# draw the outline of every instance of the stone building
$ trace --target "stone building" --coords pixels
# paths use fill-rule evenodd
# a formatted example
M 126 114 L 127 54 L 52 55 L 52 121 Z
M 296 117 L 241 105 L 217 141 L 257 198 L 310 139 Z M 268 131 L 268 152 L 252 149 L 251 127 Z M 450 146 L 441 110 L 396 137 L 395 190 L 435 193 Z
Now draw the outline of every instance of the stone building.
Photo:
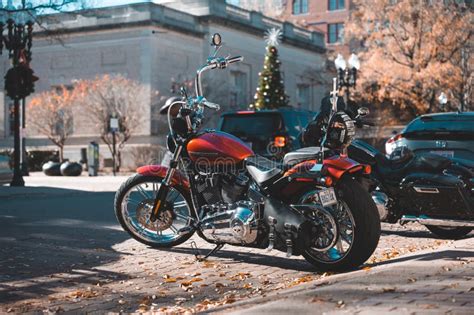
M 344 29 L 344 25 L 347 20 L 354 5 L 352 0 L 328 0 L 322 1 L 300 0 L 270 0 L 266 1 L 254 0 L 228 0 L 237 5 L 246 9 L 258 11 L 276 18 L 282 20 L 298 25 L 305 28 L 318 31 L 324 34 L 327 49 L 346 54 L 350 52 L 349 43 L 345 42 L 343 37 Z
M 150 89 L 150 103 L 140 105 L 146 118 L 137 133 L 129 142 L 133 145 L 160 143 L 166 130 L 164 120 L 156 114 L 156 110 L 171 93 L 173 82 L 177 83 L 192 80 L 196 70 L 205 60 L 211 51 L 209 40 L 211 34 L 218 32 L 222 34 L 224 44 L 221 55 L 241 55 L 245 57 L 244 61 L 225 70 L 208 73 L 205 80 L 208 99 L 221 104 L 225 110 L 245 108 L 251 102 L 258 80 L 258 73 L 262 67 L 265 50 L 264 32 L 273 26 L 283 30 L 283 40 L 279 48 L 286 88 L 292 105 L 317 110 L 325 88 L 314 82 L 314 74 L 323 71 L 325 46 L 323 34 L 296 27 L 292 24 L 271 19 L 257 12 L 252 12 L 227 4 L 222 0 L 184 0 L 180 1 L 163 1 L 159 3 L 143 3 L 97 9 L 92 11 L 79 11 L 72 14 L 57 14 L 45 26 L 51 29 L 61 29 L 61 41 L 53 40 L 38 29 L 34 37 L 32 67 L 40 78 L 36 85 L 36 91 L 40 92 L 62 85 L 70 85 L 74 80 L 92 78 L 104 74 L 120 74 L 143 83 Z M 78 159 L 79 149 L 98 137 L 95 127 L 79 110 L 74 120 L 74 135 L 68 140 L 65 152 L 66 157 Z M 3 94 L 0 98 L 0 147 L 13 147 L 9 109 L 11 101 Z M 31 148 L 52 145 L 49 141 L 40 135 L 30 133 L 27 126 L 27 146 Z M 3 74 L 9 66 L 9 61 L 3 55 L 0 65 Z M 161 97 L 157 101 L 152 95 L 156 89 Z M 105 147 L 101 151 L 105 158 L 108 153 Z

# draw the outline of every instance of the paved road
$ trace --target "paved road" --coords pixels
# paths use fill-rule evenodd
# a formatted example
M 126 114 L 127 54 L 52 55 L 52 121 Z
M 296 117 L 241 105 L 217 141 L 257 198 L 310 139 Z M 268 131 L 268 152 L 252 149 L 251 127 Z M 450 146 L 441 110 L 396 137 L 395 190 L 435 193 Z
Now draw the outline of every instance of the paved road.
M 171 311 L 203 311 L 217 308 L 251 298 L 268 295 L 282 290 L 340 276 L 317 272 L 300 257 L 285 258 L 283 254 L 228 246 L 206 262 L 196 262 L 189 242 L 171 251 L 153 250 L 130 239 L 117 225 L 112 208 L 114 192 L 124 178 L 93 178 L 83 177 L 77 182 L 71 179 L 34 176 L 27 179 L 27 184 L 38 187 L 18 188 L 0 187 L 0 308 L 0 312 L 48 311 L 125 311 L 148 310 Z M 405 227 L 383 225 L 384 232 L 378 249 L 365 268 L 387 263 L 389 259 L 396 259 L 405 254 L 446 245 L 449 241 L 436 239 L 423 228 L 416 225 Z M 198 239 L 194 238 L 199 247 L 212 248 Z
M 316 309 L 318 313 L 334 314 L 474 314 L 474 239 L 470 238 L 440 247 L 437 251 L 430 250 L 420 252 L 396 259 L 389 264 L 334 277 L 301 286 L 297 289 L 281 291 L 263 298 L 258 298 L 238 303 L 225 308 L 216 309 L 215 313 L 246 314 L 314 314 Z

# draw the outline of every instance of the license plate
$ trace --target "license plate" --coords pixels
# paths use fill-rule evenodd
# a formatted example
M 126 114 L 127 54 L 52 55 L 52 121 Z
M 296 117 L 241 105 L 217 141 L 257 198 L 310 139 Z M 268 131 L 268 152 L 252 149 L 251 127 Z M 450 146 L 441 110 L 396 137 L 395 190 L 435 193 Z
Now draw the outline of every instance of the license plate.
M 319 192 L 319 196 L 322 206 L 324 207 L 333 205 L 337 203 L 337 200 L 335 192 L 333 188 L 330 188 Z
M 454 151 L 438 150 L 433 150 L 429 152 L 435 154 L 436 154 L 441 156 L 449 158 L 453 158 L 454 156 Z

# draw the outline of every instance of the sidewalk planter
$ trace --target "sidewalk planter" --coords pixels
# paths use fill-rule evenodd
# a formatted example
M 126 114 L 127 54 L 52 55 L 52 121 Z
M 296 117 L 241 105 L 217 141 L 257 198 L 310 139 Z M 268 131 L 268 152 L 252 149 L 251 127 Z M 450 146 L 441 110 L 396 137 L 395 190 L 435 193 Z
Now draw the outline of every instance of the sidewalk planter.
M 82 165 L 76 162 L 72 162 L 66 161 L 67 162 L 62 163 L 60 167 L 60 171 L 61 175 L 66 176 L 80 176 L 82 172 Z
M 50 161 L 44 164 L 43 163 L 42 169 L 45 175 L 50 176 L 61 176 L 61 170 L 60 172 L 61 163 L 57 162 Z

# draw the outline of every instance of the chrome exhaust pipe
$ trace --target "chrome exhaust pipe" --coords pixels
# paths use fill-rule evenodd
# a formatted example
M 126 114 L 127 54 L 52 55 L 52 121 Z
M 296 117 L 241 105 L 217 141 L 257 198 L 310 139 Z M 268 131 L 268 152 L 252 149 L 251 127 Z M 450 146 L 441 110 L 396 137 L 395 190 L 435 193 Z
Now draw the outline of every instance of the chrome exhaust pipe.
M 424 216 L 425 217 L 407 216 L 403 216 L 400 220 L 400 224 L 404 224 L 408 222 L 417 222 L 423 225 L 443 226 L 450 227 L 473 227 L 474 229 L 474 221 L 467 221 L 447 219 L 439 219 L 431 218 Z

